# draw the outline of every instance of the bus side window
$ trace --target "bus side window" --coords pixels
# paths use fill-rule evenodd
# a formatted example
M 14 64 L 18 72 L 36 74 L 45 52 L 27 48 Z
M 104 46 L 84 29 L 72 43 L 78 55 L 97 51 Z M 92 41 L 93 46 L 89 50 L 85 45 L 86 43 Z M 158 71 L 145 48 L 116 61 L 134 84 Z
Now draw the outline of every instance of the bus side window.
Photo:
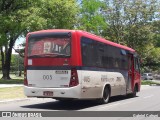
M 135 70 L 139 72 L 140 72 L 140 70 L 139 59 L 137 58 L 135 58 Z
M 100 43 L 101 42 L 96 42 L 96 46 L 95 44 L 96 48 L 94 48 L 98 50 L 96 50 L 97 52 L 96 56 L 97 58 L 97 66 L 100 67 L 104 67 L 103 64 L 104 50 L 104 44 Z
M 81 50 L 82 54 L 82 61 L 83 65 L 88 66 L 93 66 L 94 63 L 95 65 L 93 57 L 94 56 L 93 49 L 94 49 L 93 46 L 93 41 L 92 40 L 88 38 L 83 37 L 81 38 L 81 42 L 82 52 Z

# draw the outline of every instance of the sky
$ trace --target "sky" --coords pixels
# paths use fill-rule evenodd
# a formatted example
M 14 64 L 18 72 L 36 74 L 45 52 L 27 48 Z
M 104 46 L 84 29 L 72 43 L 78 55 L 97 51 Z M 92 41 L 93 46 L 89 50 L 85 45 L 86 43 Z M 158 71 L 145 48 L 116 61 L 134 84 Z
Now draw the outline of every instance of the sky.
M 18 46 L 23 43 L 25 40 L 25 38 L 23 37 L 21 37 L 17 39 L 14 46 L 15 49 L 17 49 L 19 48 L 17 47 L 22 48 Z M 12 50 L 12 54 L 19 54 L 17 53 L 16 53 L 14 49 Z

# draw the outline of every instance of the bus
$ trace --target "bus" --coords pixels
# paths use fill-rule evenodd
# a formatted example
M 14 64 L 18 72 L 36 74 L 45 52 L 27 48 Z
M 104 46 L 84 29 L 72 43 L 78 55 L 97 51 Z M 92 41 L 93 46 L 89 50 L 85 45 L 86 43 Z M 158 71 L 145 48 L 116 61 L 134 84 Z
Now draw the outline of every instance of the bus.
M 29 97 L 48 98 L 53 98 L 60 101 L 69 100 L 79 99 L 80 100 L 91 99 L 99 101 L 101 103 L 108 103 L 110 97 L 120 95 L 129 95 L 133 97 L 137 95 L 135 94 L 140 91 L 140 63 L 139 57 L 135 50 L 126 46 L 121 45 L 110 41 L 85 31 L 77 30 L 55 29 L 49 30 L 44 30 L 32 32 L 27 34 L 26 38 L 25 57 L 24 63 L 25 67 L 24 78 L 24 91 L 25 95 Z

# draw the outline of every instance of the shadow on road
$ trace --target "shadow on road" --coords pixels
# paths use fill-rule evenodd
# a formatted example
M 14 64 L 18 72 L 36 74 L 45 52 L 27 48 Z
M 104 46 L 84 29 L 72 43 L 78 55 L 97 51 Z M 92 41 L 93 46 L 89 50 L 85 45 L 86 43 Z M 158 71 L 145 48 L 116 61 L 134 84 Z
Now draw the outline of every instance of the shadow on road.
M 59 101 L 47 102 L 45 103 L 35 104 L 23 106 L 20 107 L 24 108 L 36 109 L 49 110 L 79 110 L 87 108 L 102 105 L 98 103 L 93 100 L 74 100 L 72 101 L 61 102 Z M 111 97 L 109 102 L 108 105 L 111 103 L 116 102 L 123 101 L 121 100 L 133 99 L 125 96 L 117 96 L 115 97 Z

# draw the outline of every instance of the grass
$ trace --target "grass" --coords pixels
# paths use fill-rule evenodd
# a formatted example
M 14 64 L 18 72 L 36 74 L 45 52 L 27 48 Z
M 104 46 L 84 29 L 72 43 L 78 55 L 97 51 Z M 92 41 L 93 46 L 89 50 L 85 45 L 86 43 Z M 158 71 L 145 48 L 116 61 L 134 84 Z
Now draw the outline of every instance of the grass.
M 159 83 L 152 81 L 146 80 L 142 80 L 141 83 L 141 85 L 149 85 L 153 84 L 160 85 L 160 83 Z
M 23 79 L 14 79 L 8 80 L 0 79 L 0 84 L 23 84 Z
M 0 79 L 0 84 L 23 84 L 23 80 L 24 78 L 22 74 L 22 77 L 18 77 L 14 74 L 12 74 L 10 75 L 11 79 L 12 80 L 8 80 Z M 2 78 L 2 74 L 0 74 L 0 78 Z
M 23 92 L 23 87 L 8 87 L 6 88 L 0 88 L 0 101 L 3 100 L 15 99 L 26 98 L 26 97 Z
M 26 98 L 26 96 L 25 96 L 23 91 L 23 87 L 22 86 L 20 87 L 10 87 L 0 88 L 0 101 L 6 100 L 17 99 Z M 23 84 L 23 74 L 22 77 L 19 77 L 14 74 L 10 74 L 11 80 L 8 80 L 0 79 L 0 84 Z M 0 78 L 2 78 L 2 74 L 0 74 Z

